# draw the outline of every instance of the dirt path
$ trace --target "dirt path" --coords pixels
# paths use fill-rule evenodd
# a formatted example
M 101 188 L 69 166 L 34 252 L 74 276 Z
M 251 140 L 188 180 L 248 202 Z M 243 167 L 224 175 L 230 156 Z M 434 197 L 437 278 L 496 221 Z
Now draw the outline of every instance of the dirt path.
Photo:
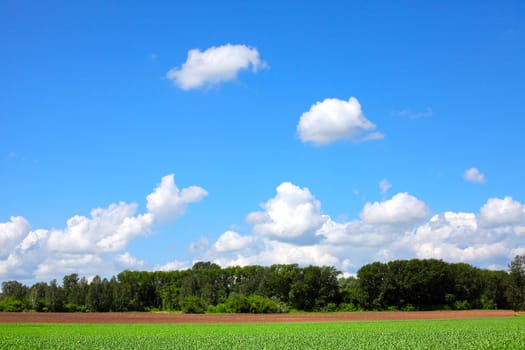
M 468 318 L 501 317 L 515 316 L 515 311 L 503 310 L 472 310 L 470 311 L 435 311 L 403 312 L 363 312 L 341 313 L 315 313 L 293 314 L 213 314 L 199 315 L 164 313 L 16 313 L 0 312 L 0 323 L 126 323 L 147 324 L 214 323 L 256 323 L 279 322 L 321 322 L 354 321 L 399 320 Z

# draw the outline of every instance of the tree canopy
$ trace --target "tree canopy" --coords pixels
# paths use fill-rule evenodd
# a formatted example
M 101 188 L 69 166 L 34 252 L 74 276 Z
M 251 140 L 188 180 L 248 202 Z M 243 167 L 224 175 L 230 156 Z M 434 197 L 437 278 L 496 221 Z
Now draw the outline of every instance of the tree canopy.
M 376 262 L 365 265 L 359 269 L 355 277 L 341 277 L 340 271 L 330 266 L 311 266 L 301 267 L 296 264 L 280 264 L 269 266 L 222 267 L 210 262 L 198 262 L 191 269 L 170 271 L 123 271 L 109 279 L 96 276 L 89 281 L 75 273 L 63 277 L 61 285 L 57 280 L 36 283 L 29 287 L 17 281 L 6 281 L 2 283 L 2 292 L 0 296 L 0 311 L 59 311 L 82 312 L 173 310 L 180 310 L 184 312 L 249 312 L 254 313 L 285 312 L 292 309 L 305 311 L 402 310 L 459 309 L 481 308 L 490 309 L 501 308 L 525 309 L 525 256 L 517 256 L 509 265 L 509 271 L 493 271 L 480 269 L 464 263 L 450 263 L 434 259 L 395 260 L 386 263 Z

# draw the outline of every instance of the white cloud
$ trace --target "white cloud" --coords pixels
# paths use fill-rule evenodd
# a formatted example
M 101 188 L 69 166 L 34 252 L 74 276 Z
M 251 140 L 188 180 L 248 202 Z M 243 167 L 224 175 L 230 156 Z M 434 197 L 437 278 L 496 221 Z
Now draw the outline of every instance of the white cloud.
M 390 182 L 386 179 L 384 179 L 380 181 L 379 186 L 381 193 L 382 194 L 386 194 L 386 193 L 392 186 Z
M 283 183 L 277 189 L 277 194 L 262 205 L 265 211 L 248 214 L 248 222 L 252 224 L 252 235 L 244 236 L 236 232 L 229 231 L 223 234 L 203 256 L 223 266 L 257 264 L 262 265 L 296 263 L 303 265 L 332 265 L 346 273 L 355 273 L 362 265 L 375 261 L 385 261 L 395 259 L 426 258 L 437 258 L 452 262 L 466 262 L 482 267 L 505 266 L 515 254 L 525 251 L 525 224 L 522 218 L 524 205 L 510 198 L 488 200 L 479 215 L 467 212 L 446 212 L 435 214 L 427 220 L 430 212 L 426 204 L 407 193 L 398 193 L 388 200 L 365 204 L 361 212 L 361 218 L 346 222 L 339 222 L 326 215 L 320 215 L 321 204 L 308 190 L 289 183 Z M 296 232 L 298 239 L 290 239 L 290 232 Z M 306 224 L 310 218 L 317 218 L 312 225 Z M 308 210 L 300 210 L 306 202 Z M 295 216 L 297 224 L 290 224 Z M 304 240 L 313 236 L 315 240 Z
M 455 262 L 465 262 L 487 266 L 493 265 L 504 266 L 512 256 L 514 250 L 525 246 L 525 240 L 518 228 L 510 228 L 504 229 L 500 226 L 487 227 L 480 224 L 481 220 L 473 213 L 464 213 L 446 212 L 442 214 L 434 215 L 427 223 L 418 227 L 414 234 L 409 233 L 401 240 L 396 242 L 395 246 L 413 252 L 417 258 L 437 258 Z M 499 225 L 507 225 L 500 221 Z
M 525 251 L 525 205 L 510 197 L 488 199 L 478 213 L 449 211 L 435 214 L 428 219 L 430 211 L 426 204 L 408 193 L 398 193 L 388 200 L 366 203 L 355 220 L 335 219 L 321 213 L 321 204 L 308 188 L 285 182 L 276 187 L 276 194 L 261 205 L 263 210 L 247 214 L 247 222 L 253 226 L 247 234 L 239 233 L 240 228 L 225 232 L 211 245 L 205 237 L 193 243 L 190 248 L 199 260 L 211 260 L 223 266 L 234 265 L 288 263 L 331 265 L 348 273 L 353 273 L 364 264 L 379 260 L 414 258 L 437 258 L 452 262 L 467 262 L 481 267 L 504 266 L 515 256 Z M 23 217 L 14 217 L 0 225 L 1 252 L 0 263 L 0 277 L 47 280 L 75 272 L 85 276 L 119 273 L 123 268 L 147 267 L 147 262 L 138 259 L 125 250 L 133 238 L 149 234 L 163 212 L 169 217 L 181 215 L 186 205 L 203 197 L 205 190 L 177 189 L 172 176 L 166 176 L 147 198 L 149 207 L 145 213 L 137 213 L 138 205 L 121 202 L 92 210 L 89 216 L 75 215 L 67 221 L 63 229 L 30 229 L 29 223 Z M 192 263 L 187 261 L 173 261 L 163 265 L 157 265 L 153 269 L 166 270 L 191 268 Z
M 525 206 L 508 196 L 502 199 L 496 198 L 490 198 L 480 210 L 480 222 L 486 226 L 497 226 L 521 224 L 525 224 Z
M 318 233 L 324 237 L 324 243 L 335 245 L 350 245 L 362 247 L 379 247 L 389 242 L 397 235 L 404 233 L 404 230 L 396 230 L 379 226 L 370 225 L 358 220 L 341 223 L 334 221 L 330 219 L 319 231 Z
M 75 215 L 67 221 L 66 228 L 62 230 L 51 230 L 49 234 L 48 245 L 50 251 L 83 253 L 100 251 L 107 252 L 113 252 L 123 248 L 128 243 L 130 239 L 137 235 L 147 233 L 150 229 L 153 222 L 151 214 L 134 217 L 137 208 L 137 204 L 129 204 L 121 202 L 117 204 L 112 204 L 105 208 L 99 208 L 91 210 L 91 218 L 79 215 Z
M 341 100 L 334 98 L 328 98 L 311 106 L 310 110 L 301 115 L 297 128 L 300 139 L 304 142 L 312 142 L 318 145 L 325 145 L 340 140 L 363 141 L 384 138 L 383 134 L 376 132 L 371 132 L 377 127 L 363 115 L 359 101 L 355 97 L 351 97 L 348 101 Z
M 14 254 L 9 254 L 9 256 L 5 259 L 0 260 L 0 276 L 4 275 L 15 276 L 19 275 L 23 273 L 23 271 L 21 268 L 22 262 L 19 256 Z
M 253 242 L 254 238 L 250 236 L 243 236 L 233 231 L 227 231 L 221 235 L 211 249 L 217 252 L 221 253 L 226 252 L 237 251 L 242 250 L 250 246 Z
M 484 184 L 485 182 L 485 175 L 478 170 L 478 169 L 474 167 L 468 169 L 464 171 L 463 175 L 464 179 L 470 182 L 480 184 Z
M 159 265 L 155 266 L 154 270 L 159 271 L 167 271 L 180 270 L 184 270 L 188 269 L 192 267 L 192 264 L 185 261 L 173 261 L 163 265 Z
M 58 280 L 66 274 L 77 273 L 87 276 L 101 275 L 108 271 L 108 263 L 104 261 L 103 257 L 96 254 L 74 254 L 65 253 L 57 255 L 45 257 L 42 262 L 37 265 L 36 269 L 31 272 L 37 280 L 49 280 L 56 277 Z
M 196 186 L 191 186 L 180 191 L 174 181 L 174 173 L 163 177 L 160 184 L 155 188 L 154 192 L 147 196 L 147 208 L 154 216 L 156 220 L 163 221 L 167 221 L 175 219 L 184 214 L 186 208 L 189 203 L 201 201 L 207 194 L 207 191 L 200 187 Z
M 318 244 L 312 245 L 301 246 L 291 243 L 265 239 L 263 248 L 257 252 L 251 255 L 245 254 L 246 255 L 238 254 L 232 259 L 227 258 L 227 256 L 220 256 L 214 260 L 221 266 L 234 266 L 284 264 L 289 264 L 296 263 L 302 265 L 316 265 L 320 266 L 325 265 L 336 266 L 340 265 L 339 259 L 335 256 L 326 251 L 324 246 Z
M 125 252 L 127 253 L 117 255 L 115 259 L 115 260 L 121 267 L 125 269 L 129 269 L 143 267 L 145 264 L 145 262 L 132 256 L 129 252 Z
M 128 253 L 121 253 L 135 237 L 149 235 L 156 221 L 173 219 L 182 215 L 188 204 L 200 200 L 206 195 L 206 191 L 199 187 L 185 188 L 179 191 L 175 184 L 173 174 L 162 178 L 161 183 L 147 198 L 148 212 L 141 214 L 136 214 L 138 205 L 134 203 L 129 204 L 124 202 L 114 203 L 105 208 L 92 209 L 90 216 L 75 215 L 66 221 L 65 229 L 44 229 L 30 230 L 30 224 L 22 217 L 12 217 L 9 222 L 0 223 L 0 276 L 11 276 L 23 279 L 40 279 L 60 278 L 64 275 L 75 272 L 86 276 L 100 274 L 118 273 L 122 268 L 142 267 L 146 263 L 135 258 Z
M 445 243 L 436 243 L 430 242 L 428 243 L 424 243 L 417 247 L 416 254 L 416 258 L 429 258 L 442 259 L 446 261 L 459 262 L 468 262 L 473 263 L 482 261 L 488 259 L 492 259 L 498 256 L 504 255 L 509 250 L 501 243 L 476 245 L 462 248 L 455 244 Z
M 429 210 L 425 203 L 407 193 L 398 193 L 390 199 L 382 202 L 366 203 L 366 204 L 361 213 L 361 218 L 365 223 L 372 224 L 385 224 L 389 225 L 404 224 L 413 224 L 426 218 L 429 214 Z
M 315 236 L 316 231 L 327 221 L 328 217 L 320 214 L 320 202 L 312 196 L 308 188 L 301 188 L 289 182 L 284 182 L 276 188 L 277 195 L 261 205 L 264 211 L 260 212 L 253 212 L 248 215 L 247 221 L 254 226 L 253 230 L 256 235 L 275 238 L 287 241 L 311 241 Z
M 9 221 L 4 223 L 0 223 L 0 258 L 7 257 L 12 251 L 24 238 L 28 234 L 30 230 L 30 225 L 28 221 L 24 218 L 20 216 L 12 216 Z
M 189 50 L 186 62 L 179 68 L 173 68 L 167 73 L 166 77 L 174 82 L 181 89 L 186 90 L 198 88 L 207 85 L 212 85 L 228 81 L 235 79 L 239 71 L 249 69 L 255 72 L 259 69 L 267 66 L 265 62 L 260 59 L 258 50 L 244 45 L 235 45 L 228 44 L 221 46 L 208 48 L 205 52 L 198 49 Z
M 104 252 L 112 252 L 124 249 L 135 236 L 142 235 L 147 235 L 150 231 L 153 224 L 153 216 L 150 212 L 133 217 L 126 217 L 122 222 L 114 233 L 110 234 L 98 241 L 96 245 Z

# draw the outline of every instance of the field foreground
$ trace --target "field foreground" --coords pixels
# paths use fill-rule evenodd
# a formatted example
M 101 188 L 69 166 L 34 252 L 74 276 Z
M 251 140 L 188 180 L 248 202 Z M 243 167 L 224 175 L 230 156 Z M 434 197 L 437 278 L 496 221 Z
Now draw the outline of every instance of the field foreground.
M 474 318 L 421 320 L 341 322 L 233 323 L 197 324 L 81 324 L 37 323 L 0 323 L 0 349 L 18 350 L 35 349 L 67 349 L 84 350 L 105 349 L 120 350 L 149 349 L 153 350 L 170 349 L 186 350 L 191 349 L 248 350 L 329 349 L 333 350 L 352 349 L 382 350 L 391 349 L 438 349 L 477 350 L 481 349 L 508 350 L 525 349 L 525 317 L 491 317 L 489 318 Z
M 0 323 L 44 323 L 115 324 L 183 324 L 206 323 L 210 324 L 223 323 L 249 323 L 302 322 L 333 322 L 356 321 L 401 320 L 421 320 L 477 318 L 507 317 L 516 315 L 515 311 L 505 310 L 470 310 L 468 311 L 427 311 L 405 312 L 359 312 L 337 313 L 309 313 L 287 314 L 207 314 L 203 315 L 168 313 L 44 313 L 18 313 L 0 312 Z

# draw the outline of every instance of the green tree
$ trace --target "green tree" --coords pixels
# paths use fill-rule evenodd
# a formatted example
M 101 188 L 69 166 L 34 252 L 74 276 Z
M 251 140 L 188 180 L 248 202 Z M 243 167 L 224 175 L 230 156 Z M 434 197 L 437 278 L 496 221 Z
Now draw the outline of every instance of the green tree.
M 511 262 L 508 267 L 509 267 L 509 287 L 507 290 L 507 298 L 509 303 L 513 310 L 520 311 L 525 310 L 525 255 L 517 255 Z
M 47 306 L 49 311 L 54 312 L 62 311 L 64 302 L 62 288 L 57 284 L 57 280 L 54 279 L 50 281 L 49 285 L 46 290 L 46 298 L 45 296 Z
M 365 304 L 362 306 L 367 309 L 384 308 L 385 304 L 384 299 L 384 284 L 387 277 L 388 269 L 387 265 L 380 262 L 376 262 L 362 266 L 358 271 L 357 274 L 364 296 Z
M 10 297 L 14 299 L 22 301 L 22 300 L 28 296 L 29 288 L 17 281 L 13 280 L 14 281 L 10 281 L 2 282 L 2 297 Z
M 94 312 L 98 312 L 103 310 L 103 297 L 102 293 L 103 293 L 102 281 L 100 276 L 96 275 L 91 282 L 89 286 L 87 297 L 87 306 L 90 311 Z
M 261 281 L 261 290 L 262 294 L 272 299 L 284 302 L 289 303 L 290 292 L 292 285 L 296 280 L 300 269 L 297 264 L 277 264 L 269 267 L 268 269 L 268 273 L 265 279 Z
M 31 286 L 29 292 L 31 308 L 36 311 L 43 311 L 46 304 L 46 292 L 48 288 L 48 284 L 43 282 L 39 282 Z

